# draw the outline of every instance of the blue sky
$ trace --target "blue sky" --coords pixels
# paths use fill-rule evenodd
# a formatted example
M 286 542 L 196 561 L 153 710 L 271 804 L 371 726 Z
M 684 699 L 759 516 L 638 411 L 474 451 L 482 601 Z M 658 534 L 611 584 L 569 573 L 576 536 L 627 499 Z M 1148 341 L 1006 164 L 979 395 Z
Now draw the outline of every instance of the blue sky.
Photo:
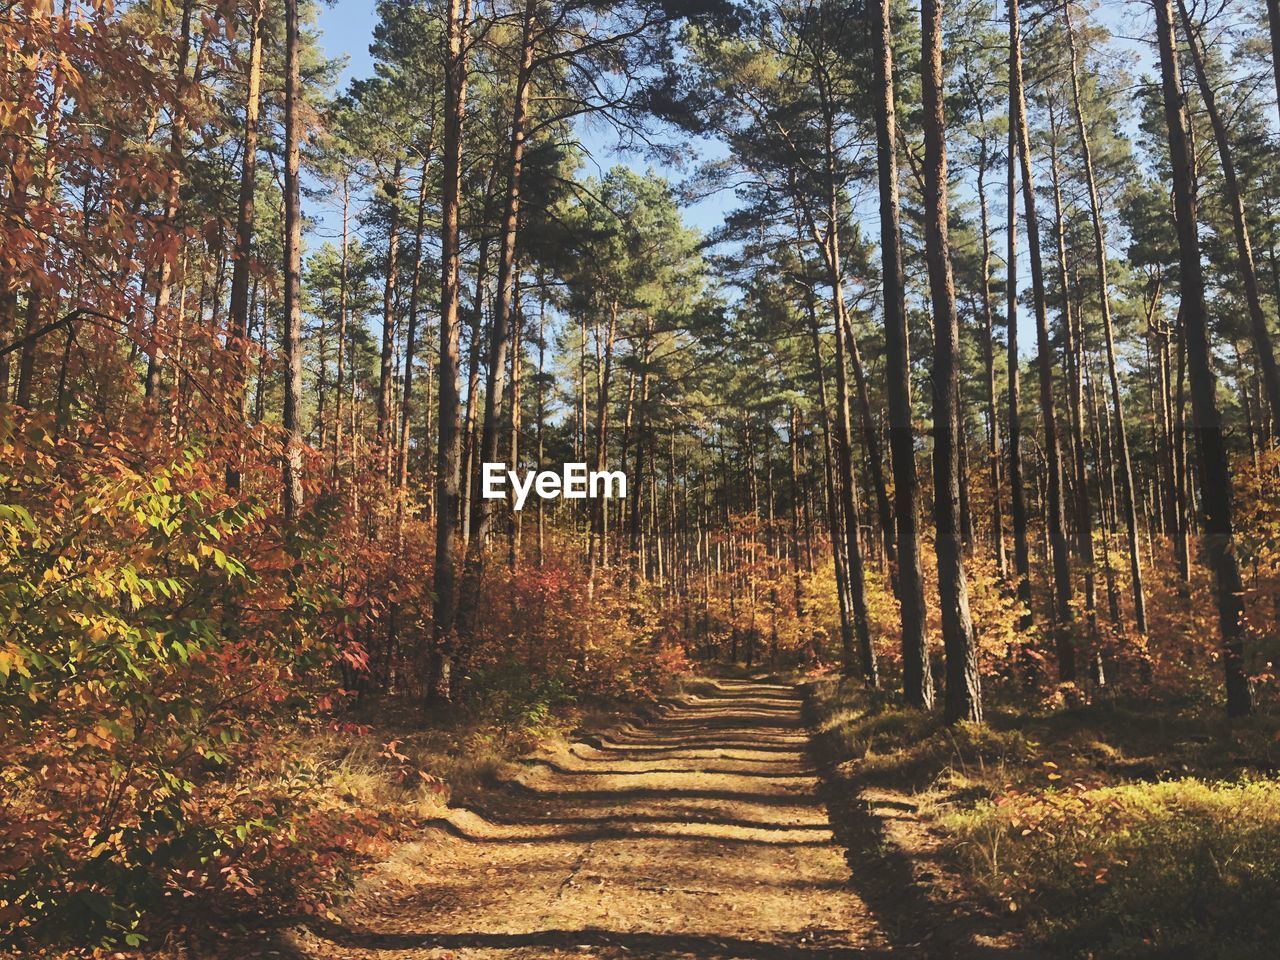
M 351 79 L 372 74 L 373 66 L 368 50 L 376 20 L 375 0 L 336 0 L 332 6 L 320 6 L 318 20 L 322 48 L 330 58 L 346 57 L 347 63 L 339 86 L 344 88 Z M 648 164 L 634 157 L 624 156 L 611 149 L 611 134 L 602 124 L 578 123 L 579 137 L 588 154 L 587 173 L 598 174 L 619 163 L 644 169 Z M 688 224 L 709 233 L 721 223 L 724 213 L 733 206 L 734 199 L 730 194 L 705 199 L 685 209 L 685 219 Z M 679 171 L 657 168 L 659 172 L 676 182 L 680 177 Z
M 330 58 L 347 58 L 340 84 L 344 88 L 350 79 L 372 74 L 373 66 L 368 50 L 376 20 L 375 0 L 335 0 L 331 6 L 320 5 L 318 19 L 321 45 Z M 1119 56 L 1133 58 L 1130 67 L 1136 78 L 1154 71 L 1153 50 L 1147 39 L 1152 31 L 1149 3 L 1139 0 L 1100 0 L 1092 16 L 1112 31 L 1113 49 Z M 588 155 L 586 173 L 598 174 L 620 162 L 643 170 L 648 165 L 644 160 L 619 153 L 613 146 L 610 129 L 599 122 L 579 122 L 579 138 Z M 685 208 L 685 223 L 708 234 L 721 225 L 726 214 L 737 205 L 733 192 L 720 192 Z M 337 238 L 340 227 L 336 208 L 323 204 L 309 211 L 317 221 L 313 236 L 317 240 Z M 1022 304 L 1019 313 L 1020 337 L 1024 345 L 1033 343 L 1029 306 Z M 699 153 L 705 157 L 723 156 L 723 148 L 712 143 L 700 146 Z M 655 170 L 677 184 L 682 178 L 682 172 L 658 166 Z M 1020 251 L 1022 277 L 1030 276 L 1025 242 Z M 863 226 L 874 237 L 876 224 L 869 220 Z M 864 217 L 874 216 L 874 204 L 861 211 Z M 1003 14 L 1003 3 L 997 5 L 997 17 Z
M 371 58 L 367 52 L 376 20 L 373 2 L 364 0 L 336 0 L 332 6 L 319 6 L 318 24 L 322 33 L 321 42 L 324 49 L 330 57 L 345 56 L 349 58 L 343 82 L 355 77 L 364 76 L 372 72 Z
M 321 31 L 321 45 L 330 57 L 345 57 L 347 62 L 340 86 L 345 86 L 350 79 L 372 74 L 372 62 L 368 50 L 376 20 L 375 0 L 334 0 L 333 4 L 319 6 L 318 25 Z M 1130 0 L 1099 0 L 1098 9 L 1094 15 L 1112 31 L 1117 48 L 1138 58 L 1138 74 L 1150 69 L 1151 49 L 1138 39 L 1150 30 L 1148 5 Z M 601 172 L 618 163 L 644 168 L 647 164 L 635 158 L 621 155 L 611 148 L 609 132 L 598 125 L 581 124 L 579 130 L 580 138 L 589 155 L 588 166 L 590 172 Z M 706 233 L 719 226 L 725 213 L 735 205 L 733 195 L 722 194 L 703 199 L 685 210 L 686 222 Z M 675 182 L 680 179 L 679 171 L 659 168 L 659 172 Z M 719 153 L 712 144 L 710 153 Z

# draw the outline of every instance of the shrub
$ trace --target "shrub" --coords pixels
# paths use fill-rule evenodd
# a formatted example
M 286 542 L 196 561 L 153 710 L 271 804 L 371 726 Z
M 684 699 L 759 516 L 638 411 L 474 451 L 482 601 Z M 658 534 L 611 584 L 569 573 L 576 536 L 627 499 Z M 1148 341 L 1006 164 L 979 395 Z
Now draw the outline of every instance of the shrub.
M 313 779 L 298 771 L 277 770 L 270 781 L 252 790 L 228 775 L 260 763 L 268 737 L 278 719 L 295 718 L 311 694 L 301 679 L 334 655 L 316 627 L 320 595 L 290 596 L 287 559 L 278 540 L 264 533 L 264 506 L 227 497 L 193 451 L 148 461 L 120 437 L 89 429 L 70 439 L 57 439 L 44 422 L 0 416 L 0 602 L 7 614 L 0 632 L 0 734 L 6 747 L 0 766 L 0 937 L 135 945 L 143 938 L 143 915 L 173 900 L 201 895 L 229 910 L 247 900 L 262 910 L 338 873 L 340 823 L 320 824 L 311 816 Z M 277 856 L 286 847 L 297 847 L 288 859 Z

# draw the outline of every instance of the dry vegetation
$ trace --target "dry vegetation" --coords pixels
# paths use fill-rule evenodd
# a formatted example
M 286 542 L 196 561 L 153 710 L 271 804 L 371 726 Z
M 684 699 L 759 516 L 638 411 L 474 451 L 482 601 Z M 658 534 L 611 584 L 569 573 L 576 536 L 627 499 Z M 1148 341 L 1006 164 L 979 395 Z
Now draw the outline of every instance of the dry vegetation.
M 1075 956 L 1191 956 L 1211 958 L 1269 957 L 1279 929 L 1268 906 L 1280 893 L 1280 723 L 1273 715 L 1233 724 L 1190 703 L 1124 699 L 1038 712 L 993 703 L 985 726 L 947 726 L 849 682 L 828 679 L 811 686 L 822 751 L 839 765 L 838 782 L 859 794 L 900 796 L 941 841 L 967 889 L 979 891 L 991 910 L 1028 929 L 1037 942 Z

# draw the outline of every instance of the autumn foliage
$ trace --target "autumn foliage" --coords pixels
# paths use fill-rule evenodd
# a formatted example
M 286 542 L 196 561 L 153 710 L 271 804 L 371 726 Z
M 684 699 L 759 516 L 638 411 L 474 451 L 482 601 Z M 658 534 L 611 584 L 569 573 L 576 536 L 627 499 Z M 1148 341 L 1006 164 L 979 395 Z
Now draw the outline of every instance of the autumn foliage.
M 319 905 L 389 829 L 356 810 L 333 808 L 323 767 L 281 748 L 287 736 L 333 724 L 358 700 L 398 689 L 419 697 L 421 652 L 430 628 L 420 551 L 430 532 L 417 520 L 402 530 L 398 549 L 390 515 L 343 513 L 321 494 L 301 527 L 284 537 L 274 502 L 223 493 L 221 470 L 197 448 L 145 447 L 134 437 L 86 424 L 61 432 L 52 422 L 7 408 L 0 423 L 0 598 L 10 614 L 0 653 L 0 731 L 8 747 L 0 767 L 5 812 L 0 815 L 0 918 L 9 937 L 137 945 L 157 920 L 196 900 L 221 916 Z M 654 690 L 684 666 L 683 650 L 652 604 L 610 584 L 588 599 L 584 582 L 557 539 L 538 566 L 495 569 L 484 585 L 487 615 L 468 658 L 469 708 L 505 728 L 545 721 L 548 711 L 581 695 L 638 695 Z

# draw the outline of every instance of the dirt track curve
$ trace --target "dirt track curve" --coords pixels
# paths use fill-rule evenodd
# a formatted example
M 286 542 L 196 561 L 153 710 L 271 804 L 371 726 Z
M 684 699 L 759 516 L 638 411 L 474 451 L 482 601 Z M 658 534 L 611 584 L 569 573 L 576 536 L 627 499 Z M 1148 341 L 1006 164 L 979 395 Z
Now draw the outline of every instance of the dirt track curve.
M 834 841 L 808 754 L 799 693 L 792 687 L 746 680 L 703 681 L 641 726 L 627 724 L 528 761 L 518 778 L 487 802 L 491 809 L 461 809 L 364 881 L 356 898 L 342 910 L 343 923 L 289 935 L 295 956 L 318 960 L 342 958 L 492 960 L 572 957 L 725 960 L 899 956 L 853 885 L 843 851 Z

